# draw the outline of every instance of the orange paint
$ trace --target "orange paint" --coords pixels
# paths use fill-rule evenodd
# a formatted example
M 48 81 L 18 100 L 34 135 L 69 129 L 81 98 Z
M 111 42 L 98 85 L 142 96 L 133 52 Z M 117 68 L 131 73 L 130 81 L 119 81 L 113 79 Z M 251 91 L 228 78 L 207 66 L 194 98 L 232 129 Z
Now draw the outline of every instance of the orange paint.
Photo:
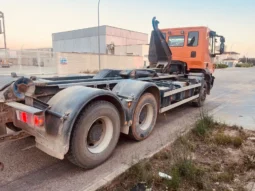
M 187 63 L 188 69 L 188 70 L 193 69 L 205 69 L 207 66 L 211 73 L 215 72 L 214 71 L 213 57 L 210 56 L 209 47 L 209 35 L 210 29 L 206 27 L 187 27 L 183 28 L 175 28 L 161 29 L 161 32 L 166 36 L 166 40 L 169 46 L 169 37 L 175 38 L 177 36 L 182 36 L 184 37 L 184 41 L 183 46 L 170 46 L 170 48 L 172 52 L 172 60 L 179 60 L 184 62 Z M 189 33 L 191 38 L 191 32 L 198 32 L 198 39 L 197 43 L 194 44 L 197 46 L 188 46 L 188 39 Z M 191 52 L 195 52 L 197 56 L 193 57 L 191 56 Z

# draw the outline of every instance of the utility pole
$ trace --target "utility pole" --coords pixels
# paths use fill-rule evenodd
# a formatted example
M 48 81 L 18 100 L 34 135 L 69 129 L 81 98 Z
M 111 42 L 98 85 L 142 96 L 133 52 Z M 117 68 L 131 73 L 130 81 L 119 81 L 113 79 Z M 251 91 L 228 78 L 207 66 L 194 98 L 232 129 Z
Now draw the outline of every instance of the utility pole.
M 232 43 L 231 47 L 230 48 L 230 59 L 232 54 L 232 49 L 233 45 L 235 45 L 235 43 Z
M 7 56 L 6 54 L 8 53 L 6 52 L 7 50 L 6 39 L 6 35 L 5 24 L 4 13 L 0 11 L 0 34 L 3 34 L 4 36 L 4 44 L 5 56 L 5 60 Z M 3 30 L 1 27 L 1 19 L 3 23 Z
M 4 36 L 4 48 L 6 51 L 6 45 L 7 47 L 6 42 L 6 34 L 5 25 L 4 12 L 3 14 L 0 10 L 0 19 L 2 19 L 3 25 L 3 32 L 1 28 L 1 24 L 0 22 L 0 27 L 1 31 L 0 29 L 0 34 L 3 34 Z
M 98 52 L 99 66 L 99 71 L 101 69 L 100 56 L 100 34 L 99 30 L 100 24 L 100 17 L 99 10 L 100 12 L 99 8 L 100 4 L 100 0 L 98 2 Z
M 247 64 L 248 62 L 248 54 L 250 49 L 249 47 L 246 51 L 245 55 L 246 61 Z

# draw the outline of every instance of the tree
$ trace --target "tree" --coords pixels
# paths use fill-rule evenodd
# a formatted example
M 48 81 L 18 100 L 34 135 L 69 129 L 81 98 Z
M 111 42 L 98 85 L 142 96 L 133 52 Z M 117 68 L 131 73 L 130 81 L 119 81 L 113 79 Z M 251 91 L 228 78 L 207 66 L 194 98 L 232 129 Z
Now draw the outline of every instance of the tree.
M 255 65 L 255 58 L 249 58 L 244 56 L 244 57 L 239 59 L 239 62 L 246 63 L 246 62 L 251 63 L 254 65 Z

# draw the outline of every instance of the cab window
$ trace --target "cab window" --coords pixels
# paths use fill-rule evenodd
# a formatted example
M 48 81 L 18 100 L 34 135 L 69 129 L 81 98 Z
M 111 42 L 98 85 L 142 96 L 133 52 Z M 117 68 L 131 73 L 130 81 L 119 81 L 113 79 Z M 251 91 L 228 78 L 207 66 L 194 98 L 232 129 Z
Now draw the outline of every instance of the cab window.
M 180 47 L 184 46 L 184 36 L 182 35 L 178 36 L 170 36 L 168 40 L 168 45 L 171 47 Z
M 199 34 L 199 32 L 197 31 L 192 31 L 194 32 L 189 32 L 188 35 L 188 39 L 187 46 L 192 46 L 190 47 L 198 46 Z

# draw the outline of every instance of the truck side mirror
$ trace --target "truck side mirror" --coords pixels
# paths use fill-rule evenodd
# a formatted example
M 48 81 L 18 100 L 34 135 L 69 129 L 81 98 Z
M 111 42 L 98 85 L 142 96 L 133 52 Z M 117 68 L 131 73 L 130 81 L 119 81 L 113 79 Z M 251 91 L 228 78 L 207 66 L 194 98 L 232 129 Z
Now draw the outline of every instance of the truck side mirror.
M 225 50 L 225 45 L 226 44 L 222 43 L 220 45 L 220 54 L 223 54 Z
M 223 54 L 225 50 L 225 43 L 224 45 L 225 41 L 225 39 L 226 38 L 222 37 L 220 39 L 221 42 L 220 47 L 220 54 Z

